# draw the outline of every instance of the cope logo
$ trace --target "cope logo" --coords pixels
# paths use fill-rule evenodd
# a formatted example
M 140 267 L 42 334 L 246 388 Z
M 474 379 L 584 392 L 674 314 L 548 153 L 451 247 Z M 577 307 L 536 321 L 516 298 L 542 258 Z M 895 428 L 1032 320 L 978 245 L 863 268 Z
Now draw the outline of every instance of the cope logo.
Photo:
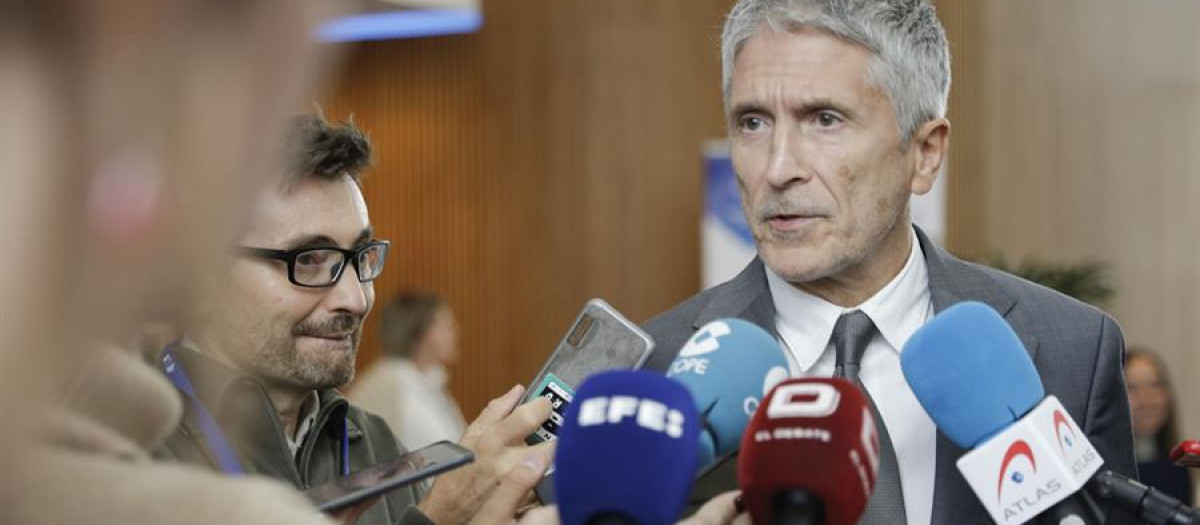
M 1019 464 L 1014 464 L 1015 459 L 1023 457 L 1027 459 L 1032 474 L 1036 474 L 1037 468 L 1035 457 L 1029 444 L 1023 440 L 1017 440 L 1010 445 L 1004 455 L 997 484 L 997 501 L 1001 500 L 1006 479 L 1017 485 L 1024 483 L 1026 476 Z
M 704 326 L 691 337 L 680 351 L 677 357 L 668 370 L 667 377 L 671 377 L 685 373 L 693 373 L 697 375 L 705 375 L 710 362 L 708 358 L 702 356 L 712 353 L 720 348 L 720 338 L 729 335 L 732 331 L 727 322 L 715 321 Z
M 719 349 L 720 345 L 719 339 L 724 336 L 729 335 L 732 331 L 730 327 L 726 322 L 716 321 L 706 325 L 694 334 L 683 347 L 678 355 L 680 357 L 694 357 L 710 353 Z
M 1066 417 L 1061 410 L 1055 410 L 1053 417 L 1053 422 L 1058 443 L 1064 456 L 1066 455 L 1066 450 L 1073 447 L 1078 438 Z

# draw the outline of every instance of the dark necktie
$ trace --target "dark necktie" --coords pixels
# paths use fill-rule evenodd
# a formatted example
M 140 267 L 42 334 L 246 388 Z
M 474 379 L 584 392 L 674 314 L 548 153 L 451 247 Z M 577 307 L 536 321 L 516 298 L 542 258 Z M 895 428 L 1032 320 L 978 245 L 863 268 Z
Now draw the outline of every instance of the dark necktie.
M 854 382 L 866 396 L 875 419 L 880 444 L 879 465 L 875 487 L 867 507 L 859 523 L 863 525 L 894 525 L 906 523 L 904 500 L 898 466 L 888 431 L 873 401 L 859 379 L 862 358 L 876 331 L 874 323 L 863 311 L 857 310 L 841 315 L 835 325 L 832 336 L 836 352 L 835 376 L 844 378 Z

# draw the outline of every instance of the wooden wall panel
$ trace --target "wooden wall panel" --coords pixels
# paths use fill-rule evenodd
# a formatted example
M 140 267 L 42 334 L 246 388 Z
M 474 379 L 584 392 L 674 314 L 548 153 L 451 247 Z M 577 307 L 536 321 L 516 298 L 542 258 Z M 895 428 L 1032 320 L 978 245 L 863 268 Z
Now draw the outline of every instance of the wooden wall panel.
M 1200 373 L 1197 345 L 1200 340 L 1200 168 L 1200 38 L 1195 29 L 1200 22 L 1200 4 L 1190 0 L 1127 2 L 1121 0 L 1005 1 L 942 0 L 941 6 L 950 33 L 975 41 L 955 57 L 956 85 L 971 82 L 972 89 L 954 91 L 956 141 L 965 116 L 977 138 L 951 152 L 951 181 L 969 179 L 971 188 L 951 187 L 950 202 L 975 207 L 952 244 L 1020 259 L 1026 257 L 1058 261 L 1097 260 L 1110 264 L 1118 296 L 1108 309 L 1118 319 L 1130 344 L 1145 344 L 1163 354 L 1173 373 L 1186 435 L 1200 436 L 1200 386 L 1190 379 Z M 963 167 L 962 147 L 979 149 L 965 152 L 972 160 Z
M 530 380 L 586 299 L 599 295 L 639 322 L 698 291 L 703 139 L 722 137 L 717 36 L 729 0 L 683 0 L 583 2 L 552 0 L 485 0 L 485 26 L 479 34 L 361 44 L 322 105 L 333 118 L 354 112 L 356 121 L 371 133 L 378 161 L 365 185 L 373 221 L 382 236 L 393 240 L 393 256 L 377 287 L 379 306 L 403 286 L 431 289 L 445 294 L 456 307 L 463 329 L 463 358 L 452 374 L 452 388 L 469 416 L 513 384 Z M 367 366 L 379 353 L 377 315 L 370 323 L 359 366 Z
M 982 125 L 983 89 L 982 65 L 977 58 L 981 55 L 982 35 L 982 15 L 978 0 L 935 0 L 937 9 L 946 31 L 952 59 L 952 85 L 947 115 L 951 123 L 951 136 L 949 156 L 945 171 L 947 193 L 946 212 L 946 248 L 959 256 L 976 257 L 985 256 L 988 248 L 983 241 L 983 233 L 985 216 L 983 212 L 984 196 L 982 168 L 987 151 Z

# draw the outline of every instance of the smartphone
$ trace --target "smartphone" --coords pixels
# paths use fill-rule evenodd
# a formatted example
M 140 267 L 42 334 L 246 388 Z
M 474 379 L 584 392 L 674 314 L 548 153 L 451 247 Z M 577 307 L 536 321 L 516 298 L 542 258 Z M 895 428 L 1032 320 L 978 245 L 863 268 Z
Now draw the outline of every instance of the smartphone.
M 1169 457 L 1176 465 L 1191 468 L 1200 468 L 1200 441 L 1194 440 L 1185 440 L 1177 445 L 1170 453 Z
M 650 336 L 601 299 L 591 299 L 585 305 L 549 359 L 531 383 L 523 402 L 528 402 L 537 397 L 548 397 L 551 401 L 553 410 L 549 419 L 525 440 L 531 445 L 556 439 L 567 408 L 574 398 L 576 388 L 587 376 L 607 370 L 640 368 L 648 358 L 654 346 Z M 535 492 L 542 503 L 547 505 L 555 503 L 553 464 L 536 487 Z
M 472 462 L 475 458 L 471 451 L 448 441 L 442 441 L 403 455 L 398 458 L 366 468 L 335 480 L 306 490 L 305 494 L 320 510 L 327 513 L 348 507 L 370 498 L 413 484 Z
M 591 299 L 585 305 L 550 358 L 531 383 L 522 403 L 544 396 L 551 400 L 553 409 L 550 419 L 525 440 L 531 445 L 556 439 L 567 408 L 574 399 L 575 390 L 585 378 L 598 372 L 616 369 L 637 369 L 645 362 L 654 346 L 651 337 L 601 299 Z

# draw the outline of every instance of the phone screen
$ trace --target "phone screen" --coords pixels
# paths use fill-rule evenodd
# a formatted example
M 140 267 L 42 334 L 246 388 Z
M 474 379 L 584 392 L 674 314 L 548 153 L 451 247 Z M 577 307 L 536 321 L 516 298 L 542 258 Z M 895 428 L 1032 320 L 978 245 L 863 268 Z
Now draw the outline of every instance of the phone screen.
M 368 467 L 335 480 L 306 490 L 305 494 L 321 511 L 328 512 L 348 507 L 364 500 L 411 484 L 464 465 L 474 460 L 473 453 L 458 445 L 443 441 L 403 455 L 396 459 Z

